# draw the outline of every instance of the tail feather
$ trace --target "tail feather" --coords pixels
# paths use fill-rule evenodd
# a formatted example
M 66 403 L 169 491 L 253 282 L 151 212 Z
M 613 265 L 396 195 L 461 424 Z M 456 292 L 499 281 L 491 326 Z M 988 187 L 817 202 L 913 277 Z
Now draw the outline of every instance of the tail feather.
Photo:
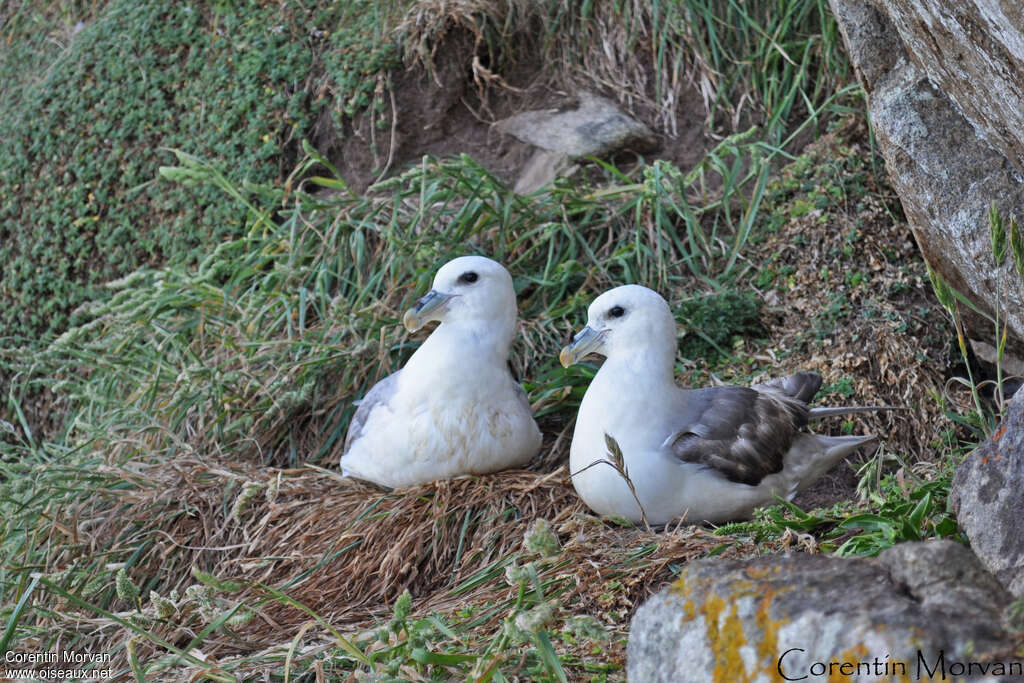
M 764 383 L 753 385 L 754 389 L 771 393 L 780 393 L 786 397 L 807 403 L 811 401 L 822 385 L 822 378 L 818 373 L 807 371 L 799 371 L 792 374 L 776 378 Z M 910 408 L 893 406 L 840 406 L 838 407 L 815 407 L 809 409 L 808 418 L 810 422 L 833 416 L 860 413 L 903 410 Z
M 808 417 L 810 421 L 814 421 L 833 416 L 861 413 L 888 411 L 908 410 L 909 408 L 893 406 L 840 406 L 836 407 L 816 407 L 810 409 Z
M 877 437 L 873 435 L 831 436 L 816 434 L 806 434 L 794 444 L 787 456 L 787 468 L 783 471 L 789 473 L 789 481 L 796 490 L 803 490 L 812 484 L 846 457 L 863 445 L 876 441 Z
M 848 455 L 864 444 L 877 440 L 877 436 L 872 434 L 864 435 L 836 436 L 816 435 L 818 442 L 826 448 L 825 457 L 830 458 L 834 456 L 838 459 L 842 456 Z

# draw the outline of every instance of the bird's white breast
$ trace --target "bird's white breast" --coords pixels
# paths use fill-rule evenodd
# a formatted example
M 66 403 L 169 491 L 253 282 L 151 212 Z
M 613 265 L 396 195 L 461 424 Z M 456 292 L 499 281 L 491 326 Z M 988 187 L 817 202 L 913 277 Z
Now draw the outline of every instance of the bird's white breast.
M 367 418 L 362 437 L 353 444 L 343 461 L 346 472 L 387 486 L 398 487 L 470 473 L 484 473 L 525 464 L 539 451 L 541 436 L 528 407 L 517 395 L 518 390 L 505 364 L 474 344 L 446 344 L 432 336 L 409 361 L 401 373 L 396 393 L 389 402 L 374 409 Z
M 648 520 L 666 515 L 665 521 L 679 515 L 675 504 L 689 468 L 667 458 L 662 444 L 672 430 L 672 419 L 677 410 L 678 390 L 673 386 L 661 387 L 661 391 L 640 391 L 627 381 L 620 381 L 614 370 L 606 365 L 594 379 L 581 404 L 570 452 L 570 469 L 574 486 L 585 503 L 597 513 L 640 520 L 639 506 L 625 478 L 612 466 L 605 438 L 606 433 L 615 439 L 621 449 L 628 477 L 632 482 Z

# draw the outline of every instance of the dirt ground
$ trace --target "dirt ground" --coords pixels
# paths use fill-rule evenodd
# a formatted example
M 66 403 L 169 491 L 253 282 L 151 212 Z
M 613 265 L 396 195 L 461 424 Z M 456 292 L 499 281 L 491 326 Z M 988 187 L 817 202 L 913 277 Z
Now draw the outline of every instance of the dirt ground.
M 487 81 L 472 72 L 473 35 L 462 29 L 447 38 L 446 48 L 437 55 L 432 74 L 420 66 L 409 67 L 395 77 L 392 99 L 381 116 L 361 115 L 340 131 L 328 121 L 322 121 L 318 145 L 357 191 L 420 160 L 424 154 L 439 156 L 468 154 L 511 187 L 535 148 L 493 128 L 495 122 L 524 111 L 572 107 L 581 88 L 555 78 L 536 57 L 521 59 L 497 81 Z M 682 99 L 683 108 L 676 112 L 680 134 L 673 138 L 662 135 L 660 148 L 653 157 L 670 160 L 685 171 L 693 167 L 715 142 L 705 129 L 705 111 L 698 91 L 691 85 Z M 653 106 L 641 102 L 636 111 L 627 112 L 656 131 Z M 613 91 L 598 93 L 614 98 Z

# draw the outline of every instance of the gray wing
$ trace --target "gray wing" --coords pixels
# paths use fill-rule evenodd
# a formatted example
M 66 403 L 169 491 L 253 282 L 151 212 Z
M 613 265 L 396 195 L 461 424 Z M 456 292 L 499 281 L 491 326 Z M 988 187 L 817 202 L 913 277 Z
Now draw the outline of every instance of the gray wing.
M 520 378 L 516 372 L 511 360 L 507 360 L 507 365 L 510 375 L 513 381 L 514 389 L 518 399 L 525 408 L 527 412 L 531 412 L 532 408 L 527 394 L 522 386 Z
M 819 390 L 822 384 L 822 379 L 819 374 L 807 371 L 799 371 L 790 375 L 777 378 L 762 384 L 755 385 L 751 388 L 759 391 L 780 392 L 788 397 L 808 404 Z
M 383 404 L 387 404 L 396 392 L 398 384 L 397 379 L 402 370 L 399 370 L 376 383 L 362 399 L 356 402 L 357 409 L 351 419 L 346 438 L 343 452 L 347 453 L 352 443 L 362 435 L 365 423 L 374 407 Z
M 667 444 L 674 456 L 685 462 L 700 464 L 715 470 L 730 481 L 757 486 L 765 476 L 781 471 L 784 457 L 808 419 L 808 409 L 805 403 L 783 391 L 761 391 L 745 387 L 724 386 L 686 392 L 688 425 L 668 438 Z

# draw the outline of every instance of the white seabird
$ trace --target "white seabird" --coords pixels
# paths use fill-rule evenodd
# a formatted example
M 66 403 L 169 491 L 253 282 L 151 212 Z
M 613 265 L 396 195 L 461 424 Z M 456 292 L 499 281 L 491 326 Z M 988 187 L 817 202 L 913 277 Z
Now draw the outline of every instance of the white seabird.
M 680 518 L 718 523 L 750 516 L 753 507 L 774 502 L 774 495 L 788 500 L 874 436 L 826 436 L 800 431 L 811 420 L 832 415 L 885 408 L 855 407 L 809 409 L 807 403 L 822 385 L 817 373 L 801 372 L 753 387 L 727 386 L 685 390 L 675 385 L 676 323 L 666 302 L 658 293 L 639 285 L 625 285 L 601 294 L 589 307 L 587 325 L 561 353 L 560 360 L 566 368 L 592 352 L 607 358 L 588 388 L 579 408 L 570 453 L 570 470 L 575 490 L 595 513 L 658 525 Z M 620 468 L 616 468 L 608 435 L 621 451 Z
M 435 320 L 441 323 L 400 370 L 379 381 L 362 399 L 351 421 L 340 463 L 343 474 L 393 488 L 468 474 L 482 474 L 527 464 L 540 450 L 542 439 L 524 391 L 509 371 L 509 351 L 517 330 L 517 304 L 512 278 L 504 267 L 493 260 L 478 256 L 465 256 L 450 261 L 437 272 L 431 289 L 402 319 L 410 333 Z

